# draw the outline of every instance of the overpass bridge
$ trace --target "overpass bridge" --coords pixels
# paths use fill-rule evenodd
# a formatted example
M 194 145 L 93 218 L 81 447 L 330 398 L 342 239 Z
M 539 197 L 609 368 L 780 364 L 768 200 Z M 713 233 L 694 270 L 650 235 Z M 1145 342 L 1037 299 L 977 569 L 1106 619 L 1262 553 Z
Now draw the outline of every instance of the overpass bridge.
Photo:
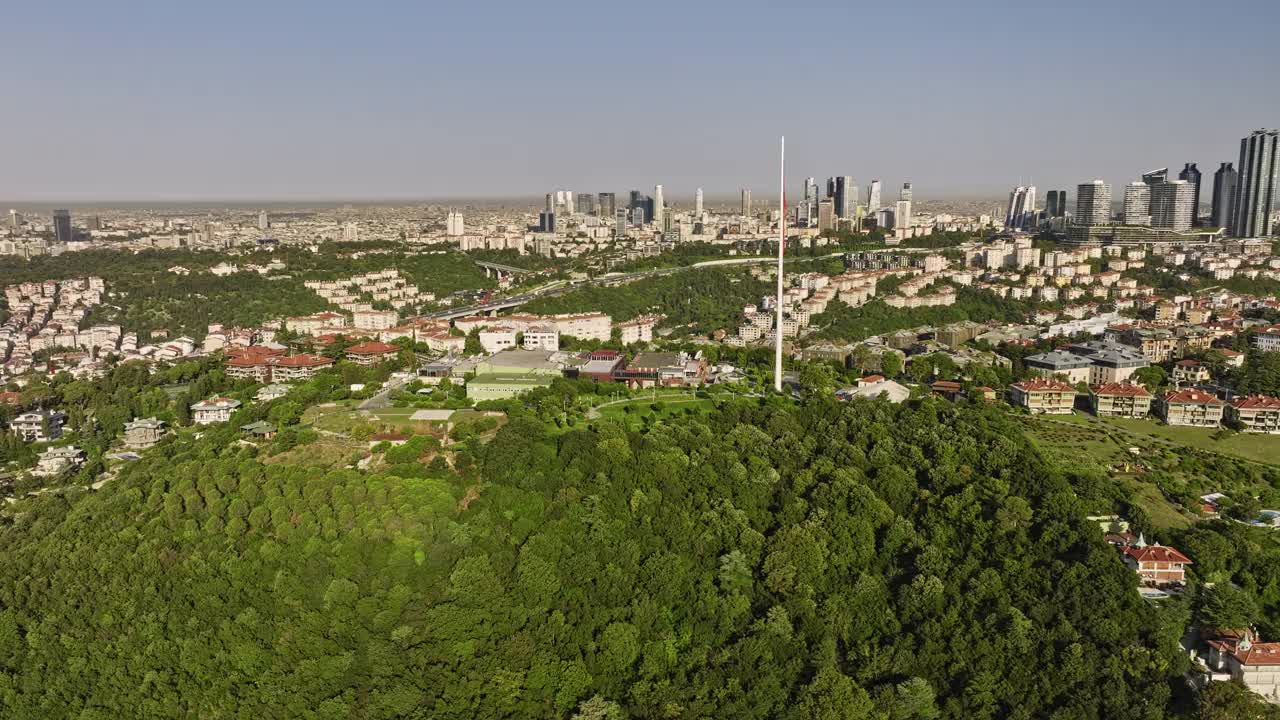
M 486 277 L 495 275 L 500 282 L 504 276 L 511 276 L 531 273 L 533 271 L 503 264 L 473 259 L 474 263 L 485 271 Z

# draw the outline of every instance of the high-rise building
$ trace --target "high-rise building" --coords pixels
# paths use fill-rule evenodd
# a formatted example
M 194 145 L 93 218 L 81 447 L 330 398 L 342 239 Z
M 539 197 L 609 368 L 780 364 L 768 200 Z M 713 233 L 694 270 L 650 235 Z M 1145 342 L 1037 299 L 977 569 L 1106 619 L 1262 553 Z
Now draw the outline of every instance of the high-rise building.
M 1151 201 L 1151 227 L 1181 231 L 1192 229 L 1194 222 L 1194 187 L 1188 180 L 1174 180 L 1156 185 L 1152 188 Z
M 539 215 L 539 232 L 548 233 L 554 233 L 556 229 L 556 213 L 544 211 Z
M 1109 224 L 1111 220 L 1112 202 L 1111 186 L 1099 178 L 1089 183 L 1078 184 L 1077 189 L 1076 213 L 1073 221 L 1077 225 L 1100 225 Z
M 797 221 L 800 226 L 806 228 L 811 227 L 817 216 L 817 205 L 819 200 L 818 185 L 815 178 L 811 177 L 805 179 L 804 202 L 797 207 L 798 212 L 797 217 Z
M 451 237 L 461 236 L 465 234 L 465 225 L 462 211 L 457 211 L 450 209 L 446 217 L 446 234 Z
M 598 194 L 598 211 L 601 218 L 614 218 L 617 210 L 615 193 L 609 192 L 602 192 Z
M 555 197 L 553 193 L 546 193 L 545 200 L 544 212 L 550 213 L 555 211 Z
M 1050 218 L 1061 218 L 1066 216 L 1066 210 L 1067 194 L 1065 190 L 1051 190 L 1047 192 L 1045 215 Z
M 752 206 L 751 190 L 747 188 L 742 188 L 740 191 L 740 212 L 743 217 L 750 217 L 752 210 L 751 204 Z
M 1199 225 L 1199 218 L 1201 198 L 1201 185 L 1202 175 L 1198 168 L 1196 163 L 1185 163 L 1183 169 L 1179 174 L 1179 179 L 1187 181 L 1193 188 L 1193 208 L 1192 215 L 1193 225 Z
M 615 222 L 614 237 L 620 239 L 626 237 L 626 229 L 628 217 L 627 211 L 623 208 L 617 208 L 614 215 Z
M 1280 130 L 1257 130 L 1248 137 L 1241 140 L 1237 182 L 1231 236 L 1248 238 L 1270 235 L 1270 217 L 1276 203 L 1278 176 L 1280 172 L 1280 159 L 1277 155 Z
M 1152 186 L 1140 181 L 1135 181 L 1126 186 L 1124 198 L 1123 219 L 1125 225 L 1142 226 L 1149 226 L 1152 222 Z
M 912 183 L 906 181 L 901 187 L 899 200 L 911 202 L 913 198 L 913 192 Z
M 9 211 L 10 219 L 10 227 L 15 230 L 19 229 L 22 224 L 22 217 L 16 209 L 12 209 Z
M 852 218 L 857 206 L 858 200 L 852 176 L 836 176 L 834 180 L 834 192 L 833 196 L 834 206 L 834 213 L 838 219 L 848 219 Z
M 894 229 L 910 227 L 912 224 L 912 200 L 900 200 L 896 202 L 894 213 Z
M 694 213 L 695 217 L 699 218 L 703 215 L 704 205 L 704 197 L 702 188 L 696 188 Z
M 580 193 L 576 195 L 576 213 L 580 215 L 590 215 L 595 213 L 595 197 L 589 193 Z
M 270 225 L 269 218 L 267 212 L 264 210 L 259 212 L 258 221 L 258 229 L 262 231 L 269 229 Z
M 1142 176 L 1142 180 L 1145 184 L 1153 186 L 1167 181 L 1168 177 L 1168 167 L 1146 172 Z
M 357 223 L 353 221 L 349 221 L 343 224 L 343 241 L 348 242 L 357 242 L 359 238 L 359 229 Z
M 1011 192 L 1005 222 L 1005 227 L 1017 230 L 1026 229 L 1030 226 L 1035 210 L 1037 190 L 1035 186 L 1018 186 Z
M 652 222 L 660 228 L 664 227 L 665 211 L 665 207 L 663 193 L 663 186 L 659 184 L 655 188 L 653 199 Z
M 868 203 L 867 204 L 868 212 L 874 213 L 881 208 L 881 182 L 877 179 L 873 179 L 870 184 L 869 189 Z
M 1231 223 L 1238 178 L 1238 174 L 1231 162 L 1223 162 L 1214 175 L 1211 216 L 1211 225 L 1217 228 L 1228 228 Z
M 818 201 L 818 229 L 821 231 L 831 230 L 835 229 L 835 224 L 834 199 L 829 198 Z
M 69 211 L 65 209 L 57 209 L 53 211 L 53 227 L 55 240 L 60 243 L 70 242 L 73 238 L 71 219 Z

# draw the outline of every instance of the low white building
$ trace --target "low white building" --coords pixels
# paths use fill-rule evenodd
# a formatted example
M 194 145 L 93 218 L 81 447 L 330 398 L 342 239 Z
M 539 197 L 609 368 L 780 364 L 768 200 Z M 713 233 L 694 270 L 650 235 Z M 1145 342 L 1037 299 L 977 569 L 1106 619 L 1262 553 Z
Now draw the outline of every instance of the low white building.
M 198 425 L 205 425 L 228 421 L 235 410 L 242 406 L 239 401 L 231 398 L 215 397 L 193 404 L 191 408 L 193 422 Z

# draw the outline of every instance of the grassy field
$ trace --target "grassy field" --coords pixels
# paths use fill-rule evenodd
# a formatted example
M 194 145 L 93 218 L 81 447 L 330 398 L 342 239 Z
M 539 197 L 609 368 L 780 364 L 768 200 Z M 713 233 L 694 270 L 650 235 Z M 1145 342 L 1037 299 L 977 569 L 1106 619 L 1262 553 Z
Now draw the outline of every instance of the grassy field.
M 683 414 L 690 410 L 700 413 L 714 409 L 714 403 L 711 399 L 688 396 L 666 397 L 659 396 L 656 402 L 658 406 L 657 411 L 650 407 L 656 403 L 653 398 L 639 398 L 600 409 L 600 417 L 623 421 L 634 427 L 642 427 L 648 417 L 656 421 Z
M 1144 479 L 1143 475 L 1135 466 L 1147 450 L 1161 441 L 1153 439 L 1144 443 L 1090 416 L 1074 414 L 1048 417 L 1026 418 L 1027 436 L 1045 455 L 1058 464 L 1068 466 L 1081 463 L 1110 469 L 1113 479 L 1124 488 L 1134 503 L 1144 509 L 1156 527 L 1187 527 L 1192 521 L 1176 503 L 1170 501 L 1156 485 Z M 1140 453 L 1137 457 L 1129 452 L 1130 447 L 1139 447 Z
M 1132 433 L 1187 446 L 1269 464 L 1280 465 L 1280 437 L 1260 434 L 1232 433 L 1222 433 L 1214 429 L 1163 425 L 1151 420 L 1140 420 L 1108 418 L 1104 422 Z

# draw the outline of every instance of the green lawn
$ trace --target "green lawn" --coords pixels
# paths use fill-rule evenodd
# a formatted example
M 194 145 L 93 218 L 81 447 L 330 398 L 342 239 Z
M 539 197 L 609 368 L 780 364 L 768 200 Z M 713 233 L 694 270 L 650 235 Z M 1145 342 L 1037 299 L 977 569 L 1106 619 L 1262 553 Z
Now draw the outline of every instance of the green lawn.
M 1200 449 L 1234 456 L 1267 464 L 1280 465 L 1280 437 L 1261 434 L 1231 433 L 1221 433 L 1221 439 L 1214 439 L 1221 431 L 1214 429 L 1164 425 L 1153 420 L 1140 420 L 1109 418 L 1105 422 L 1133 433 Z
M 642 426 L 647 416 L 659 421 L 690 410 L 698 412 L 707 412 L 715 407 L 714 401 L 708 398 L 686 397 L 664 397 L 659 394 L 656 404 L 660 407 L 655 411 L 650 406 L 656 403 L 653 398 L 638 398 L 622 403 L 601 408 L 599 412 L 602 418 L 622 420 L 635 427 Z M 627 412 L 627 408 L 631 408 L 631 412 Z

